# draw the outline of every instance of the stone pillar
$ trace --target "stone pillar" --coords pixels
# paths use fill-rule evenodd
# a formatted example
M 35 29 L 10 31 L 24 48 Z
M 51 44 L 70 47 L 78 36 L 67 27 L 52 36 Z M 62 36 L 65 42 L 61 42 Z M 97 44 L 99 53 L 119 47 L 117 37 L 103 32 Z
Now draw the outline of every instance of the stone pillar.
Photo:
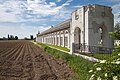
M 52 43 L 54 46 L 54 34 L 52 32 Z
M 46 36 L 44 36 L 44 41 L 46 44 Z
M 44 34 L 43 36 L 43 44 L 44 42 Z
M 52 43 L 54 46 L 54 34 L 52 32 Z
M 58 45 L 61 46 L 61 41 L 60 43 L 61 39 L 61 37 L 60 39 L 61 35 L 59 31 L 59 38 L 58 42 L 59 40 Z
M 49 45 L 50 43 L 50 33 L 49 35 Z
M 47 34 L 46 36 L 46 39 L 45 40 L 47 44 Z
M 53 45 L 55 45 L 55 33 L 53 33 Z
M 52 34 L 50 32 L 50 44 L 52 44 Z
M 70 31 L 68 31 L 68 48 L 70 48 Z
M 53 37 L 51 32 L 51 44 L 53 44 Z
M 71 39 L 70 46 L 70 54 L 71 54 L 75 51 L 73 49 L 74 37 L 74 32 L 69 33 L 70 35 L 70 41 Z M 72 31 L 72 30 L 71 29 L 71 31 Z
M 63 31 L 63 47 L 65 47 L 65 31 Z
M 59 46 L 59 39 L 60 41 L 59 36 L 59 32 L 57 32 L 57 46 Z
M 43 42 L 43 35 L 42 37 L 42 44 Z
M 48 36 L 46 34 L 46 43 L 48 43 Z
M 56 33 L 55 37 L 56 35 L 55 41 L 55 45 L 57 45 L 57 31 Z

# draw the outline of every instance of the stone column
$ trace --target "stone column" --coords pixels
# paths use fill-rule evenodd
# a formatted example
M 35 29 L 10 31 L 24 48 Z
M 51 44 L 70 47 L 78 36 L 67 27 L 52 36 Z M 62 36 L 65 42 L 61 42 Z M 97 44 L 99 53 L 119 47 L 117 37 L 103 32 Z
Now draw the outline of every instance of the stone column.
M 68 48 L 70 48 L 70 31 L 68 29 Z
M 49 36 L 49 43 L 47 44 L 50 44 L 50 33 Z
M 59 35 L 57 31 L 56 42 L 57 47 L 59 44 Z
M 54 37 L 55 39 L 55 34 L 53 32 L 53 45 L 55 45 L 55 40 Z
M 43 44 L 44 42 L 44 34 L 43 36 Z
M 50 32 L 50 44 L 52 44 L 52 34 Z
M 47 44 L 47 34 L 46 36 L 46 39 L 45 40 Z
M 70 41 L 71 39 L 70 46 L 70 54 L 71 54 L 75 51 L 72 49 L 74 49 L 73 45 L 74 47 L 73 43 L 74 45 L 74 32 L 72 32 L 68 34 L 70 34 Z M 71 31 L 72 31 L 72 30 L 71 29 Z
M 53 34 L 51 32 L 51 44 L 53 44 Z
M 58 42 L 59 40 L 58 45 L 61 46 L 60 44 L 61 44 L 60 40 L 61 42 L 61 37 L 60 39 L 61 35 L 59 31 L 59 38 Z
M 57 31 L 56 33 L 55 37 L 56 35 L 55 41 L 55 45 L 57 45 Z
M 46 44 L 48 40 L 47 34 L 46 37 Z
M 63 31 L 63 47 L 65 47 L 65 31 Z
M 44 43 L 46 43 L 46 36 L 44 36 Z

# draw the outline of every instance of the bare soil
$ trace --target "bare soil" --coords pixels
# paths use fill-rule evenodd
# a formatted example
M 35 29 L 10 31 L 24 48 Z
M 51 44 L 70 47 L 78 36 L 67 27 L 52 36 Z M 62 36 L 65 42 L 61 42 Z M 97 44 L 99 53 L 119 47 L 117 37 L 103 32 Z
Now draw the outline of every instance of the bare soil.
M 60 59 L 56 59 L 47 54 L 42 49 L 30 42 L 26 41 L 0 41 L 0 80 L 68 80 L 72 77 L 73 73 L 69 67 L 64 61 Z

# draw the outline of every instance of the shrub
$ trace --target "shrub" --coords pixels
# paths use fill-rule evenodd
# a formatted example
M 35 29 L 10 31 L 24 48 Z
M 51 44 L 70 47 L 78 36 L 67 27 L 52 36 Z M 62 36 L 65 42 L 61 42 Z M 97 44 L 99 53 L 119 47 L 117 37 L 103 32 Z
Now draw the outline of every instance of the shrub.
M 112 59 L 106 60 L 102 60 L 98 63 L 94 64 L 94 65 L 93 69 L 88 72 L 92 75 L 89 77 L 89 80 L 120 80 L 120 47 L 118 47 L 118 49 L 113 52 L 114 56 L 113 55 Z

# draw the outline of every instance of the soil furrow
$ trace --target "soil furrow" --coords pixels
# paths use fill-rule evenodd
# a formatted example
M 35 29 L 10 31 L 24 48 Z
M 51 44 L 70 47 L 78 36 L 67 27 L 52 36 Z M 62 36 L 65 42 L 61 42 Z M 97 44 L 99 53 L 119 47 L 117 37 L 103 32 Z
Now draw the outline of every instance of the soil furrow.
M 52 57 L 45 52 L 40 48 L 32 43 L 28 41 L 2 41 L 4 42 L 0 42 L 0 74 L 0 80 L 69 80 L 72 76 L 72 72 L 64 61 L 59 59 L 56 59 Z M 6 47 L 6 50 L 1 50 L 4 49 L 5 49 Z

